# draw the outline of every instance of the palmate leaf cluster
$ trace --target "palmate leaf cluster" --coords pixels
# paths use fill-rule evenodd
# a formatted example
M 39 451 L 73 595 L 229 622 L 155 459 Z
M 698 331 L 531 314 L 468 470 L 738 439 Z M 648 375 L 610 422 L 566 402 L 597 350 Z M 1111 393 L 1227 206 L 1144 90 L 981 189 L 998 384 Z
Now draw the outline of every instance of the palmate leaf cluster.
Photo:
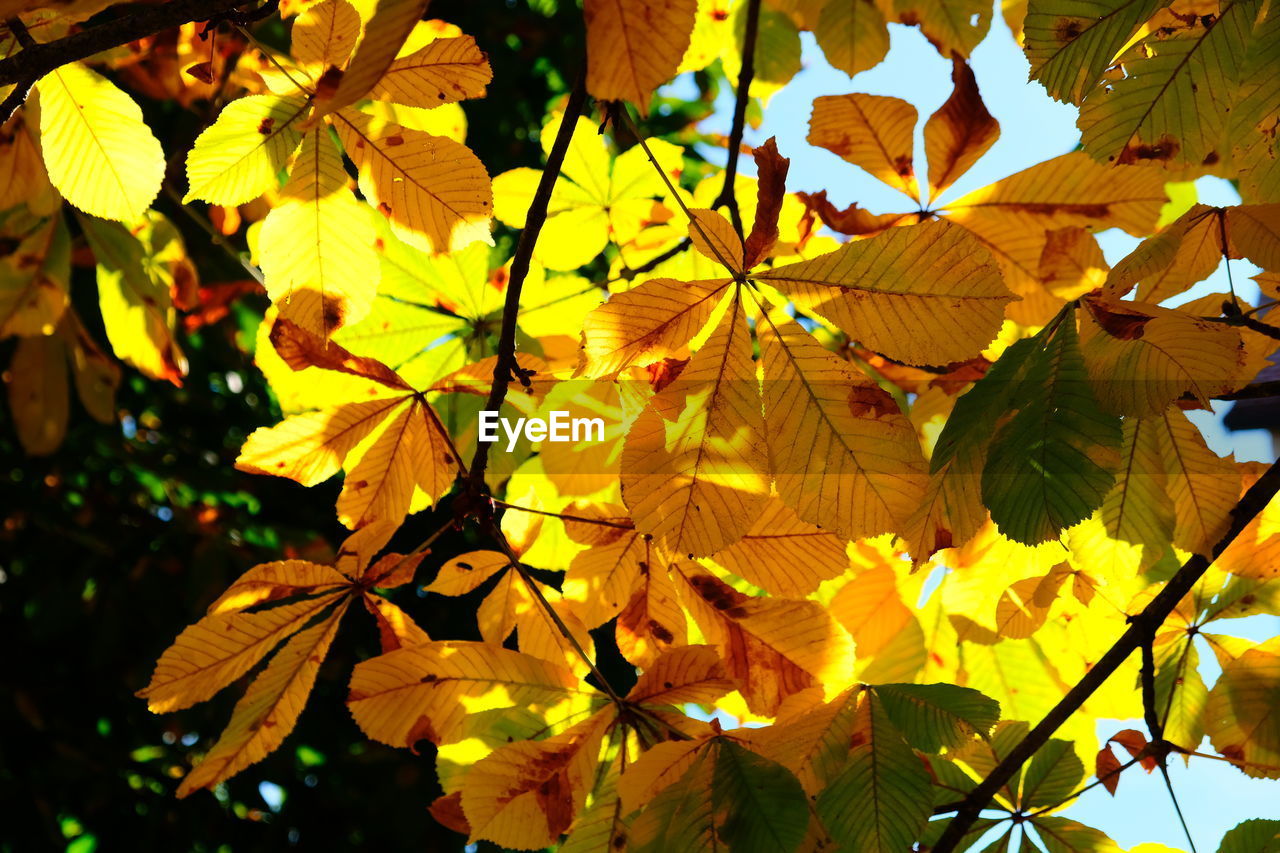
M 1250 392 L 1279 342 L 1266 310 L 1280 294 L 1280 150 L 1276 141 L 1280 14 L 1267 0 L 1202 4 L 1053 0 L 1003 4 L 1040 85 L 1079 108 L 1083 147 L 954 198 L 948 191 L 1001 136 L 966 58 L 990 29 L 991 4 L 921 0 L 584 0 L 579 89 L 535 105 L 546 166 L 483 161 L 468 145 L 462 101 L 483 102 L 494 73 L 486 47 L 415 0 L 282 2 L 289 38 L 259 41 L 252 20 L 228 20 L 234 51 L 218 53 L 213 29 L 186 25 L 176 38 L 182 83 L 137 71 L 125 45 L 41 74 L 0 135 L 0 334 L 16 339 L 6 377 L 12 422 L 27 453 L 54 454 L 67 432 L 70 376 L 89 415 L 110 424 L 123 362 L 150 379 L 186 380 L 185 334 L 217 320 L 253 284 L 205 281 L 175 223 L 153 208 L 162 191 L 260 282 L 270 305 L 257 327 L 255 358 L 282 412 L 245 439 L 236 468 L 313 487 L 342 473 L 335 558 L 267 561 L 237 578 L 163 653 L 141 695 L 154 713 L 179 711 L 246 680 L 227 727 L 178 785 L 178 796 L 221 785 L 280 746 L 294 728 L 336 637 L 357 619 L 372 620 L 382 650 L 347 673 L 347 711 L 367 739 L 414 752 L 431 743 L 441 794 L 431 817 L 466 836 L 519 850 L 929 850 L 974 790 L 1099 661 L 1184 564 L 1210 563 L 1148 638 L 1150 668 L 1126 660 L 996 792 L 959 844 L 1055 850 L 1118 850 L 1104 833 L 1057 814 L 1093 776 L 1113 793 L 1130 766 L 1221 759 L 1251 778 L 1280 777 L 1280 645 L 1232 637 L 1229 620 L 1278 610 L 1280 502 L 1238 509 L 1265 469 L 1214 453 L 1187 413 Z M 771 140 L 749 151 L 756 177 L 729 177 L 692 147 L 705 140 L 660 87 L 682 71 L 741 90 L 749 112 L 784 88 L 800 67 L 800 32 L 810 30 L 830 64 L 852 76 L 885 58 L 890 25 L 916 27 L 952 65 L 950 98 L 925 120 L 903 99 L 858 93 L 816 97 L 807 139 L 902 193 L 903 213 L 836 208 L 823 193 L 788 193 L 789 157 Z M 604 441 L 480 450 L 476 418 L 496 387 L 503 415 L 528 418 L 564 410 L 605 420 Z M 94 23 L 103 3 L 3 4 L 5 58 Z M 477 602 L 473 639 L 446 638 L 396 603 L 412 591 Z M 175 149 L 149 127 L 139 97 L 184 108 L 218 95 L 192 143 Z M 1261 267 L 1258 307 L 1233 292 L 1175 301 L 1220 265 Z M 89 332 L 71 302 L 72 266 L 94 267 L 105 345 Z M 1235 180 L 1243 203 L 1222 209 L 1190 202 L 1177 186 L 1206 174 Z M 384 552 L 409 515 L 443 507 L 440 531 L 408 553 Z M 1274 850 L 1280 824 L 1260 818 L 1231 830 L 1222 851 Z M 449 527 L 483 529 L 493 546 L 438 560 L 430 547 Z M 1110 267 L 1094 235 L 1117 227 L 1140 242 Z M 1096 743 L 1096 720 L 1144 717 L 1158 725 Z M 638 675 L 629 691 L 608 683 L 597 662 L 616 652 Z M 1207 642 L 1222 672 L 1208 685 L 1197 664 Z

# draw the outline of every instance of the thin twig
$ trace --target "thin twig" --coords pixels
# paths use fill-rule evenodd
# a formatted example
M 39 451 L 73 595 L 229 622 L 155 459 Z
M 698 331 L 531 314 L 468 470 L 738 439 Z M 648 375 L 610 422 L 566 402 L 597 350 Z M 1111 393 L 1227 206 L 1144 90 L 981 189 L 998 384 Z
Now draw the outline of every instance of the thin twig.
M 501 531 L 497 530 L 496 540 L 509 562 L 510 568 L 517 572 L 544 611 L 552 621 L 563 637 L 569 642 L 576 653 L 585 663 L 598 682 L 600 688 L 614 704 L 621 706 L 623 701 L 612 688 L 608 681 L 592 659 L 545 596 L 538 582 L 521 563 Z
M 716 241 L 712 240 L 710 236 L 682 199 L 670 178 L 663 169 L 647 144 L 645 136 L 641 134 L 625 103 L 619 103 L 618 110 L 633 135 L 651 163 L 662 179 L 688 220 L 691 231 L 695 230 L 702 236 L 704 244 L 714 253 L 719 263 L 737 279 L 741 278 L 730 261 L 723 256 Z
M 965 799 L 964 804 L 947 826 L 933 848 L 934 853 L 952 853 L 992 798 L 1014 775 L 1118 668 L 1137 648 L 1153 634 L 1204 573 L 1212 562 L 1227 547 L 1280 490 L 1280 462 L 1272 464 L 1245 494 L 1231 511 L 1231 524 L 1227 532 L 1214 547 L 1210 556 L 1194 555 L 1173 576 L 1140 614 L 1134 617 L 1123 635 L 1067 693 L 1063 698 L 1005 757 Z
M 689 248 L 692 242 L 690 238 L 686 237 L 674 246 L 635 268 L 624 268 L 618 277 L 619 280 L 632 281 L 637 277 L 651 271 L 663 263 L 673 258 Z
M 610 521 L 603 519 L 590 518 L 571 514 L 554 512 L 527 507 L 508 502 L 503 500 L 493 499 L 493 504 L 507 509 L 549 517 L 558 518 L 567 521 L 572 521 L 627 530 L 634 530 L 634 525 Z
M 1053 811 L 1074 800 L 1090 790 L 1104 783 L 1108 780 L 1142 760 L 1145 756 L 1141 754 L 1097 777 L 1093 782 L 1086 785 L 1054 803 L 1027 814 L 1027 818 L 1034 818 Z
M 265 285 L 263 272 L 226 241 L 225 236 L 213 226 L 211 222 L 197 212 L 184 202 L 181 196 L 171 185 L 166 182 L 163 187 L 166 195 L 190 220 L 201 228 L 209 235 L 211 242 L 220 248 L 232 259 L 241 265 L 245 271 L 259 283 Z
M 505 398 L 510 382 L 518 368 L 515 352 L 517 324 L 522 288 L 528 273 L 534 247 L 545 221 L 552 192 L 561 170 L 578 118 L 582 114 L 586 99 L 585 75 L 581 72 L 568 98 L 561 123 L 526 217 L 526 222 L 513 257 L 506 292 L 492 385 L 485 411 L 497 411 Z M 470 487 L 477 496 L 484 491 L 484 475 L 487 468 L 490 443 L 479 441 L 470 468 Z
M 746 113 L 750 98 L 749 91 L 754 78 L 755 54 L 761 6 L 761 0 L 749 0 L 746 15 L 742 60 L 736 87 L 736 100 L 723 187 L 719 195 L 712 205 L 713 210 L 723 205 L 728 205 L 731 221 L 740 239 L 744 239 L 744 231 L 735 191 L 737 168 L 745 127 Z

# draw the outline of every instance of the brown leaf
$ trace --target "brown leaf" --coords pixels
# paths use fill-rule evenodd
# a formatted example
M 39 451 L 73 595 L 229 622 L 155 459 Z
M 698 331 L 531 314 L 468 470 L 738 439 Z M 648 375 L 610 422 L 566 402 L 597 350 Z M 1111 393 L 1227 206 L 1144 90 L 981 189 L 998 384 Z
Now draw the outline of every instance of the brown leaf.
M 745 266 L 748 270 L 764 259 L 778 238 L 778 219 L 785 194 L 785 183 L 790 161 L 779 154 L 774 136 L 753 151 L 758 171 L 758 201 L 755 220 L 745 243 Z
M 442 825 L 456 832 L 469 837 L 471 833 L 471 829 L 462 810 L 461 801 L 462 794 L 460 790 L 436 799 L 429 807 L 430 814 Z
M 927 120 L 924 131 L 925 149 L 928 162 L 930 194 L 934 199 L 939 195 L 976 162 L 999 137 L 999 123 L 991 115 L 983 102 L 972 70 L 964 60 L 955 57 L 952 70 L 953 92 L 943 106 Z
M 1122 765 L 1111 750 L 1109 743 L 1097 753 L 1095 768 L 1095 775 L 1111 795 L 1115 796 L 1120 779 L 1119 771 Z
M 867 236 L 879 233 L 908 219 L 911 214 L 890 213 L 886 214 L 873 214 L 862 208 L 855 202 L 842 210 L 835 207 L 827 198 L 825 189 L 813 194 L 801 192 L 796 194 L 811 212 L 815 212 L 826 226 L 840 233 L 857 236 Z
M 295 371 L 313 366 L 366 378 L 390 387 L 410 391 L 414 390 L 388 367 L 375 359 L 356 356 L 340 346 L 303 329 L 291 320 L 282 317 L 277 319 L 270 333 L 270 341 L 282 359 Z

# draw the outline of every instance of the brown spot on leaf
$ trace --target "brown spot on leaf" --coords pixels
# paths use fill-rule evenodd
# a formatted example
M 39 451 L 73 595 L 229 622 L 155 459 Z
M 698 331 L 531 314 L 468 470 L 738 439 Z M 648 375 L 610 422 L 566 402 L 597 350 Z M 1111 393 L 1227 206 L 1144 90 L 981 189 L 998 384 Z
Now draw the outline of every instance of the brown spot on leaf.
M 266 136 L 270 135 L 274 128 L 275 118 L 268 116 L 262 119 L 258 126 L 257 131 L 261 135 Z
M 1079 37 L 1082 31 L 1081 24 L 1077 19 L 1068 17 L 1061 17 L 1056 20 L 1053 27 L 1054 40 L 1060 44 L 1072 41 Z
M 1180 143 L 1172 136 L 1165 134 L 1153 143 L 1149 143 L 1137 141 L 1131 142 L 1119 155 L 1118 162 L 1122 164 L 1132 164 L 1144 162 L 1169 162 L 1180 150 Z
M 648 624 L 651 635 L 660 642 L 666 644 L 672 643 L 674 639 L 673 635 L 667 628 L 656 621 L 651 619 Z
M 418 755 L 417 743 L 425 739 L 439 745 L 440 738 L 429 718 L 425 715 L 420 715 L 406 736 L 406 745 L 414 755 Z

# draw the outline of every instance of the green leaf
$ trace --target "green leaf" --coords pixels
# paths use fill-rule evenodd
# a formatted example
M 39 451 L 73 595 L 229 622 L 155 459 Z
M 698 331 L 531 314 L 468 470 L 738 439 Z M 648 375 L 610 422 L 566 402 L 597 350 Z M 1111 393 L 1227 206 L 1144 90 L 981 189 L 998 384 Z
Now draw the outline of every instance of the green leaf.
M 1024 381 L 1017 383 L 1013 405 L 1018 411 L 996 430 L 982 477 L 982 496 L 1002 534 L 1024 544 L 1037 544 L 1057 537 L 1061 530 L 1086 518 L 1099 507 L 1114 482 L 1121 440 L 1120 418 L 1103 413 L 1090 386 L 1079 349 L 1073 315 L 1065 315 L 1047 342 L 1033 352 L 1025 370 Z
M 1152 36 L 1122 56 L 1124 74 L 1085 99 L 1079 121 L 1085 150 L 1099 161 L 1126 164 L 1185 164 L 1197 166 L 1221 152 L 1216 150 L 1224 141 L 1226 123 L 1252 26 L 1261 5 L 1260 0 L 1227 0 L 1218 15 L 1197 18 L 1168 35 Z
M 1055 805 L 1070 795 L 1084 779 L 1085 769 L 1070 740 L 1052 739 L 1038 750 L 1024 769 L 1019 805 L 1023 810 Z
M 795 850 L 805 837 L 809 819 L 808 805 L 799 781 L 783 766 L 747 750 L 728 739 L 720 745 L 713 778 L 714 798 L 717 814 L 724 813 L 725 817 L 717 836 L 733 850 L 743 853 Z
M 629 848 L 634 853 L 664 853 L 677 850 L 692 853 L 729 849 L 737 853 L 784 853 L 795 850 L 805 838 L 809 819 L 808 803 L 798 780 L 783 766 L 750 751 L 726 737 L 713 738 L 678 781 L 662 790 L 633 823 Z
M 1008 347 L 977 383 L 957 400 L 935 446 L 931 461 L 931 473 L 937 473 L 958 454 L 968 455 L 985 447 L 991 436 L 990 428 L 1000 413 L 1006 411 L 1016 386 L 1016 381 L 1021 377 L 1036 346 L 1033 338 L 1019 341 Z
M 891 721 L 903 734 L 912 746 L 926 752 L 938 752 L 942 747 L 957 748 L 969 741 L 976 731 L 986 736 L 999 720 L 1000 704 L 974 689 L 939 683 L 926 685 L 912 684 L 878 684 L 874 689 Z
M 1218 853 L 1277 853 L 1280 849 L 1280 820 L 1250 819 L 1240 823 L 1225 834 L 1218 849 Z
M 1032 822 L 1047 853 L 1120 853 L 1121 848 L 1103 832 L 1072 820 L 1058 817 L 1037 817 Z
M 865 692 L 858 709 L 850 755 L 845 767 L 818 797 L 817 810 L 832 838 L 846 849 L 867 853 L 909 850 L 925 828 L 931 813 L 930 781 L 924 766 L 891 722 L 881 701 L 874 692 Z
M 1028 5 L 1024 26 L 1026 52 L 1032 68 L 1031 79 L 1040 81 L 1053 98 L 1077 104 L 1093 89 L 1113 59 L 1143 23 L 1165 4 L 1164 0 L 1032 0 Z
M 1203 716 L 1208 696 L 1208 689 L 1199 671 L 1199 652 L 1187 636 L 1186 642 L 1170 643 L 1156 652 L 1155 696 L 1157 709 L 1169 709 L 1164 721 L 1164 738 L 1173 743 L 1192 750 L 1198 747 L 1204 735 Z

